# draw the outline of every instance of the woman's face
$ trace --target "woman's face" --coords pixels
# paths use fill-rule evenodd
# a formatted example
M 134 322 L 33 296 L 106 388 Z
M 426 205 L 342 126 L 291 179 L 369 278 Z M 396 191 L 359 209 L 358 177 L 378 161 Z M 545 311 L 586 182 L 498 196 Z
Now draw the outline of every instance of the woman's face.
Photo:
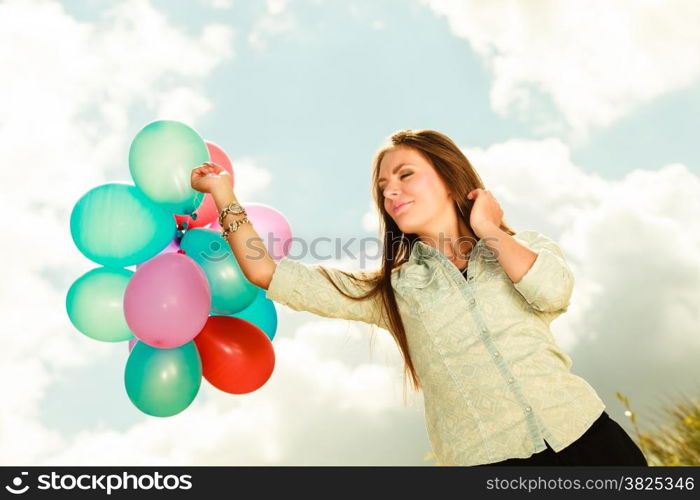
M 451 198 L 445 185 L 433 167 L 413 148 L 406 146 L 397 146 L 384 155 L 380 165 L 379 184 L 385 209 L 396 223 L 402 232 L 422 235 L 430 233 L 430 228 L 442 226 L 450 215 Z

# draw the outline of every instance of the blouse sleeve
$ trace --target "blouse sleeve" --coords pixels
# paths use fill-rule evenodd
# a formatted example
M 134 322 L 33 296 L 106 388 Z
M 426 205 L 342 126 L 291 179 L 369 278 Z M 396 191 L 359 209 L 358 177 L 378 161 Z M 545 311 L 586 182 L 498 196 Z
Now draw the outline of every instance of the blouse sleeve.
M 543 312 L 565 312 L 568 308 L 574 284 L 574 276 L 561 249 L 554 241 L 535 230 L 524 230 L 512 236 L 518 240 L 538 255 L 530 268 L 520 280 L 514 284 L 515 289 L 523 296 L 533 309 Z
M 363 300 L 354 300 L 342 295 L 322 273 L 324 268 L 340 289 L 354 296 L 363 295 L 370 287 L 362 283 L 356 284 L 338 269 L 320 265 L 310 265 L 284 257 L 278 262 L 265 295 L 269 299 L 287 306 L 298 311 L 307 311 L 325 317 L 347 319 L 377 325 L 384 329 L 388 329 L 386 318 L 382 312 L 380 293 Z M 352 271 L 351 274 L 360 278 L 368 278 L 372 273 L 364 271 Z

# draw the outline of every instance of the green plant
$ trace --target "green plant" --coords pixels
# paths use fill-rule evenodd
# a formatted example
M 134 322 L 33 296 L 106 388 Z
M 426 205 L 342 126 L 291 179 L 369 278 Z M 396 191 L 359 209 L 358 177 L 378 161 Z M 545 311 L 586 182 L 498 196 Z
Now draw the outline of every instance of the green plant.
M 423 461 L 432 461 L 434 462 L 430 465 L 440 465 L 438 461 L 436 456 L 432 450 L 428 450 L 425 454 L 423 458 Z
M 631 410 L 628 398 L 617 392 L 616 396 L 626 407 L 625 415 L 629 417 L 635 429 L 639 445 L 651 466 L 695 466 L 700 465 L 700 401 L 686 397 L 687 401 L 677 401 L 662 407 L 665 415 L 658 419 L 656 425 L 656 431 L 643 433 L 638 429 L 636 413 Z

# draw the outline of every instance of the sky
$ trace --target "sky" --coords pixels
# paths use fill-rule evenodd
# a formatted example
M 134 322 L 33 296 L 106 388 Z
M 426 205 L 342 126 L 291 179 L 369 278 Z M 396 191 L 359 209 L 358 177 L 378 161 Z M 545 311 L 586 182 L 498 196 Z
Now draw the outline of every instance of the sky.
M 606 404 L 608 413 L 631 433 L 631 425 L 615 392 L 628 396 L 642 429 L 653 429 L 662 404 L 683 393 L 697 396 L 700 346 L 700 181 L 700 4 L 691 0 L 607 1 L 297 0 L 102 1 L 0 0 L 0 173 L 4 212 L 3 279 L 0 285 L 0 465 L 433 465 L 424 425 L 421 394 L 412 394 L 404 405 L 400 355 L 388 332 L 355 322 L 324 318 L 276 304 L 279 325 L 274 342 L 276 366 L 270 381 L 253 393 L 235 397 L 203 382 L 197 398 L 185 411 L 171 418 L 148 417 L 131 404 L 122 385 L 128 345 L 97 342 L 74 329 L 65 310 L 66 291 L 78 277 L 96 266 L 75 247 L 69 229 L 70 211 L 83 193 L 104 182 L 130 181 L 127 150 L 141 127 L 157 119 L 181 120 L 224 149 L 233 162 L 238 200 L 269 204 L 287 217 L 295 238 L 376 238 L 378 223 L 369 185 L 372 154 L 399 128 L 432 128 L 446 133 L 460 146 L 503 208 L 505 221 L 516 230 L 536 229 L 558 241 L 577 279 L 569 311 L 551 324 L 555 340 L 573 359 L 572 371 L 589 381 Z M 333 254 L 321 263 L 345 269 L 374 266 L 364 257 Z M 294 245 L 289 256 L 310 263 L 322 262 Z

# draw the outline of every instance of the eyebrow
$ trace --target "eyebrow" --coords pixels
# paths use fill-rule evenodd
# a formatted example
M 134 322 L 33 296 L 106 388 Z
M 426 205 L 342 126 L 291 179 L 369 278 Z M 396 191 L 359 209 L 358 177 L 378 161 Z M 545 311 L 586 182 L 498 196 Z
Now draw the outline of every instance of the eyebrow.
M 411 162 L 406 162 L 402 163 L 392 169 L 392 174 L 397 172 L 400 168 L 410 163 Z M 378 184 L 382 181 L 387 180 L 383 177 L 378 179 Z

